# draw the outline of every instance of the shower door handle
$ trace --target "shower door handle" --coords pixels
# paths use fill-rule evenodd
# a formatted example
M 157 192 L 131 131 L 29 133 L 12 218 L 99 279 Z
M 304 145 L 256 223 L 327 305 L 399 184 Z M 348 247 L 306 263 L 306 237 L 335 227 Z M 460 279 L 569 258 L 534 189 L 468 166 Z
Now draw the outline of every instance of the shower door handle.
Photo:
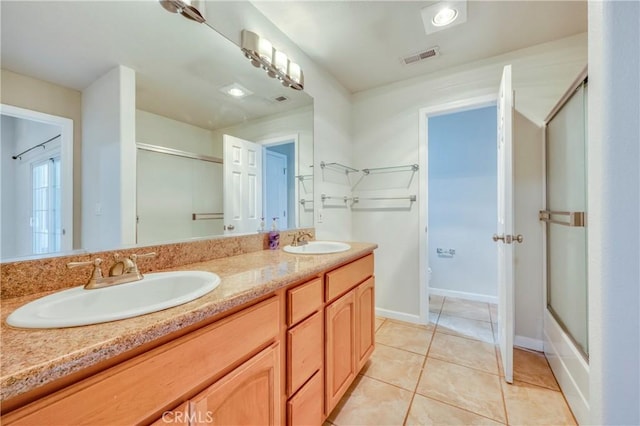
M 522 235 L 520 234 L 513 236 L 515 235 L 500 235 L 494 234 L 492 238 L 495 242 L 499 241 L 500 240 L 507 244 L 510 244 L 514 242 L 522 243 L 524 239 Z

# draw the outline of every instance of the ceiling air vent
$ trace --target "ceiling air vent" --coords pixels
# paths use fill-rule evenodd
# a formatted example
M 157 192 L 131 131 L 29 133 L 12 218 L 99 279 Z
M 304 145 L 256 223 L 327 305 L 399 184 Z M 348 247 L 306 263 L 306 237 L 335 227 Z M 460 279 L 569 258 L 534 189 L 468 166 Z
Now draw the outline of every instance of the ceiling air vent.
M 434 46 L 424 51 L 414 54 L 402 58 L 402 62 L 406 65 L 414 64 L 423 60 L 431 58 L 439 55 L 439 46 Z
M 289 98 L 285 96 L 281 96 L 283 95 L 276 97 L 273 99 L 277 102 L 284 102 L 288 100 Z

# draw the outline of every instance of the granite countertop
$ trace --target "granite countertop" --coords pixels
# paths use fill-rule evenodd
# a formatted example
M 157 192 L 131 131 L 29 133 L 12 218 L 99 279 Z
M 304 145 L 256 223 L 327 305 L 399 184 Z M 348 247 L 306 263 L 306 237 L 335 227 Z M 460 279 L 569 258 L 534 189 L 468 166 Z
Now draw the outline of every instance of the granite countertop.
M 187 265 L 168 270 L 198 270 L 214 272 L 221 277 L 221 284 L 209 294 L 183 305 L 133 318 L 94 325 L 59 329 L 17 329 L 7 326 L 5 320 L 10 313 L 22 305 L 52 292 L 44 293 L 4 300 L 0 304 L 1 319 L 0 390 L 0 400 L 4 401 L 76 372 L 197 323 L 298 281 L 349 261 L 354 260 L 374 250 L 378 245 L 366 243 L 350 243 L 352 249 L 340 253 L 320 255 L 294 255 L 278 250 L 266 250 Z

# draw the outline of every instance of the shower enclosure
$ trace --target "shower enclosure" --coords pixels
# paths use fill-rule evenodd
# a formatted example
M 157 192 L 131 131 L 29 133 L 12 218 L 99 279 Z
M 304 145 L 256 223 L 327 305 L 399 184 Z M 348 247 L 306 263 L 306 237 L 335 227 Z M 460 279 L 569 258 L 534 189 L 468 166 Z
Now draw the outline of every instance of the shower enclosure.
M 540 220 L 546 223 L 546 284 L 547 311 L 545 317 L 545 352 L 557 378 L 578 418 L 581 412 L 588 412 L 588 367 L 589 351 L 588 328 L 587 237 L 586 187 L 587 179 L 586 160 L 587 138 L 587 99 L 588 85 L 585 71 L 546 120 L 546 210 L 540 212 Z

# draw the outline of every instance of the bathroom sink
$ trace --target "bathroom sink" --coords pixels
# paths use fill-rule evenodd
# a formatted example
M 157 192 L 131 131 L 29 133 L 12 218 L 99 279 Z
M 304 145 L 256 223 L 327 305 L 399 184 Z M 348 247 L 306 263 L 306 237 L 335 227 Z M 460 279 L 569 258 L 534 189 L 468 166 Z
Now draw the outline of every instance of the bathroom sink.
M 305 244 L 296 246 L 287 245 L 282 249 L 286 252 L 294 254 L 327 254 L 341 252 L 349 250 L 352 247 L 348 244 L 340 242 L 324 241 L 310 241 Z
M 40 298 L 17 309 L 7 319 L 7 325 L 23 328 L 52 328 L 69 327 L 101 323 L 133 317 L 162 310 L 192 301 L 214 290 L 220 283 L 220 277 L 214 273 L 199 271 L 177 271 L 146 274 L 142 280 L 98 289 L 87 290 L 82 286 L 62 291 Z

